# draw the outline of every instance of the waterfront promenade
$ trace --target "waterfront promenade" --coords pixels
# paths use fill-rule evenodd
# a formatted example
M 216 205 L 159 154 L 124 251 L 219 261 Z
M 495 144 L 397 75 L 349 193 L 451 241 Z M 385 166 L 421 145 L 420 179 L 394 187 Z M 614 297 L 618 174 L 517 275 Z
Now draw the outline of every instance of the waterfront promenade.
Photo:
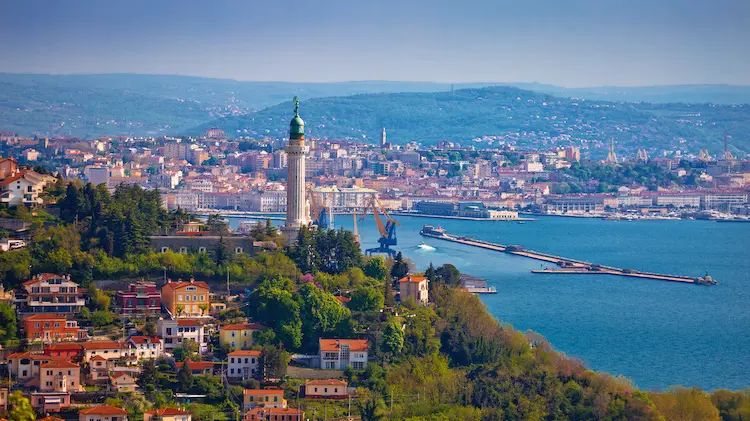
M 441 232 L 423 229 L 420 234 L 424 236 L 485 249 L 501 252 L 555 264 L 559 267 L 534 270 L 530 272 L 541 274 L 601 274 L 657 280 L 692 284 L 704 283 L 703 278 L 647 272 L 601 265 L 579 260 L 566 258 L 531 250 L 526 250 L 519 246 L 498 244 L 482 240 L 449 234 L 445 232 Z

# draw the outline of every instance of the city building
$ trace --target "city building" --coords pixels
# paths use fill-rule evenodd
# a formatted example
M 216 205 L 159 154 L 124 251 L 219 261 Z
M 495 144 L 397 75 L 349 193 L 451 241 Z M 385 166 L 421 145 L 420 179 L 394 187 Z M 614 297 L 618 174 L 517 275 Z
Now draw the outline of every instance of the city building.
M 79 328 L 77 320 L 67 320 L 66 316 L 51 314 L 34 314 L 23 319 L 23 326 L 26 337 L 29 342 L 38 341 L 42 341 L 46 343 L 61 341 L 74 341 L 84 339 L 89 336 L 87 330 Z
M 732 206 L 741 205 L 748 202 L 748 195 L 746 192 L 738 191 L 719 191 L 715 192 L 707 193 L 702 196 L 701 207 L 702 209 L 728 212 Z
M 190 412 L 189 412 L 174 408 L 162 408 L 158 409 L 149 410 L 144 412 L 143 421 L 192 421 L 192 417 Z
M 78 284 L 70 280 L 70 276 L 66 276 L 47 273 L 42 273 L 34 276 L 31 280 L 24 282 L 23 287 L 17 294 L 17 302 L 22 301 L 23 305 L 19 312 L 26 313 L 43 313 L 48 314 L 71 315 L 78 313 L 85 304 L 85 300 L 82 293 L 79 291 Z
M 81 390 L 80 371 L 80 365 L 67 361 L 52 361 L 45 364 L 41 365 L 39 379 L 39 391 L 44 392 L 49 392 L 53 391 L 58 392 L 73 392 Z
M 83 355 L 83 348 L 81 344 L 77 343 L 67 342 L 69 343 L 55 343 L 45 347 L 44 354 L 51 357 L 57 357 L 66 358 L 71 361 L 75 361 L 80 359 Z
M 219 331 L 219 336 L 220 346 L 224 347 L 228 347 L 233 350 L 239 349 L 241 350 L 250 349 L 253 345 L 253 333 L 264 328 L 263 325 L 255 323 L 243 323 L 241 324 L 233 324 L 222 326 Z
M 418 303 L 425 305 L 428 303 L 429 299 L 428 285 L 429 281 L 425 276 L 419 276 L 407 275 L 407 276 L 399 280 L 399 284 L 400 298 L 402 302 L 409 298 L 413 298 Z
M 285 149 L 287 156 L 287 167 L 288 171 L 287 180 L 287 205 L 286 224 L 281 228 L 286 238 L 287 244 L 291 244 L 296 240 L 300 227 L 309 224 L 309 219 L 306 205 L 305 164 L 304 122 L 299 115 L 299 104 L 295 96 L 295 116 L 290 123 L 290 129 L 289 142 Z
M 3 179 L 0 183 L 0 202 L 10 206 L 16 206 L 20 205 L 33 206 L 42 205 L 43 201 L 40 196 L 47 181 L 46 177 L 30 170 L 21 170 Z
M 108 185 L 109 183 L 110 169 L 106 166 L 89 166 L 85 168 L 84 173 L 87 181 L 93 185 L 96 186 L 100 184 Z
M 272 408 L 287 408 L 287 401 L 284 397 L 284 391 L 281 389 L 245 389 L 243 393 L 243 409 L 247 411 L 253 408 L 259 407 Z
M 31 404 L 34 409 L 42 413 L 59 412 L 71 406 L 71 391 L 52 391 L 50 392 L 32 392 L 30 399 Z M 41 420 L 60 420 L 59 418 L 53 417 L 46 417 Z
M 40 370 L 41 366 L 51 361 L 67 361 L 66 357 L 55 357 L 47 355 L 33 353 L 29 351 L 9 354 L 7 366 L 9 374 L 20 383 L 24 383 L 30 380 L 39 378 Z
M 107 405 L 101 405 L 103 406 L 98 406 L 81 409 L 79 411 L 79 421 L 127 421 L 127 411 L 123 409 Z
M 109 375 L 109 379 L 111 388 L 118 393 L 122 393 L 135 392 L 138 388 L 137 384 L 137 380 L 134 376 L 127 372 L 121 371 L 115 371 Z
M 303 421 L 305 418 L 304 411 L 291 408 L 272 408 L 260 407 L 249 410 L 245 415 L 244 421 L 283 421 Z
M 127 291 L 117 291 L 116 301 L 122 315 L 140 315 L 159 314 L 161 311 L 161 294 L 154 283 L 144 282 L 138 282 L 129 284 Z
M 204 322 L 199 320 L 182 318 L 178 319 L 160 319 L 157 323 L 157 330 L 160 336 L 164 341 L 163 347 L 165 352 L 171 352 L 175 348 L 181 347 L 184 340 L 191 340 L 199 343 L 199 353 L 205 353 L 208 349 L 208 342 L 209 338 L 205 331 Z
M 256 350 L 239 350 L 228 353 L 227 357 L 228 361 L 227 377 L 234 379 L 241 379 L 243 380 L 253 378 L 255 377 L 258 371 L 261 352 Z
M 183 364 L 187 363 L 188 368 L 192 375 L 198 376 L 209 375 L 213 374 L 214 370 L 214 363 L 210 361 L 192 361 L 188 359 L 183 362 L 176 362 L 175 365 L 178 371 L 182 368 Z
M 152 359 L 153 360 L 162 356 L 164 349 L 162 340 L 158 337 L 142 336 L 131 336 L 127 342 L 131 350 L 131 354 L 134 353 L 138 360 Z
M 199 317 L 208 316 L 208 311 L 210 307 L 210 287 L 205 282 L 192 280 L 188 281 L 180 281 L 174 282 L 170 280 L 161 288 L 161 297 L 163 305 L 168 312 L 173 317 Z
M 368 360 L 368 344 L 367 340 L 342 339 L 319 339 L 319 343 L 321 368 L 328 369 L 342 370 L 350 366 L 354 369 L 361 370 L 365 368 Z
M 304 386 L 304 397 L 307 398 L 330 399 L 344 399 L 348 398 L 347 383 L 346 381 L 335 379 L 308 380 Z
M 88 341 L 81 344 L 83 348 L 83 361 L 87 362 L 96 356 L 104 358 L 106 360 L 120 359 L 129 355 L 127 344 L 117 341 Z

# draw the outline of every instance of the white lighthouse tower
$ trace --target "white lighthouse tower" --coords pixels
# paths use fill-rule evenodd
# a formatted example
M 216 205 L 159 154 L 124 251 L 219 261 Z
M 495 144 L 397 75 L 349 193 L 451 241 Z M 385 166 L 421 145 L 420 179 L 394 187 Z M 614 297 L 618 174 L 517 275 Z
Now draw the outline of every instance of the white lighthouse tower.
M 286 222 L 282 229 L 283 234 L 285 235 L 287 244 L 293 243 L 296 239 L 298 235 L 300 227 L 309 223 L 305 196 L 305 157 L 304 134 L 304 122 L 299 115 L 299 103 L 296 97 L 294 98 L 295 110 L 295 116 L 290 123 L 290 129 L 289 142 L 285 149 L 287 156 L 287 167 L 288 171 L 287 184 L 287 203 Z

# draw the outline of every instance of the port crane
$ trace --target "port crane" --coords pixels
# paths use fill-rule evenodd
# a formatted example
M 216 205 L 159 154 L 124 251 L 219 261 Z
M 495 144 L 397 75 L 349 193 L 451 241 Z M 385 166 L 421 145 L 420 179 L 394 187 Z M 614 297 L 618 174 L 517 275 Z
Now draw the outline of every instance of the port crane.
M 397 245 L 396 231 L 396 227 L 400 225 L 387 211 L 378 200 L 377 198 L 372 197 L 367 207 L 371 208 L 380 236 L 378 240 L 379 247 L 365 250 L 366 255 L 370 256 L 374 254 L 386 254 L 390 257 L 394 257 L 397 252 L 389 247 Z M 364 219 L 367 214 L 366 210 L 360 217 L 360 221 Z M 385 219 L 385 224 L 383 221 L 383 216 Z
M 322 229 L 333 229 L 333 215 L 331 209 L 324 203 L 320 203 L 312 189 L 308 189 L 308 194 L 311 210 L 312 223 Z

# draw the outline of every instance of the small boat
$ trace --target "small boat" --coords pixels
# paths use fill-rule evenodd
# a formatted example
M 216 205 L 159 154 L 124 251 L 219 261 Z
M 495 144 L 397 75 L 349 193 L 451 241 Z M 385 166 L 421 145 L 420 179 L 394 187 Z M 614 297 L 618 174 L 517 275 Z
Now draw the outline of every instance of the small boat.
M 423 241 L 416 247 L 424 251 L 432 251 L 436 250 L 435 248 L 427 244 Z
M 517 224 L 525 224 L 525 221 L 517 221 Z

